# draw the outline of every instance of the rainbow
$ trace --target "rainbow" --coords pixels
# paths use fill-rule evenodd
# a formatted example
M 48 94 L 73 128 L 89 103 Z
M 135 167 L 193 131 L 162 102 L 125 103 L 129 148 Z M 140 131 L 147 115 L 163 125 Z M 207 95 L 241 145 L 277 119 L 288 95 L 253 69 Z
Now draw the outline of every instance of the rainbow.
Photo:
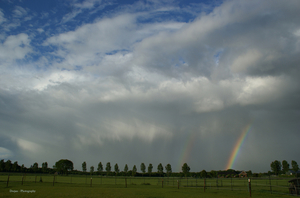
M 184 144 L 184 146 L 180 155 L 179 161 L 178 163 L 178 167 L 177 167 L 179 171 L 180 172 L 184 163 L 187 163 L 190 157 L 191 152 L 197 138 L 196 137 L 197 134 L 195 133 L 191 133 L 187 139 L 186 140 Z
M 231 154 L 226 167 L 225 170 L 230 169 L 232 169 L 234 163 L 241 148 L 241 147 L 243 144 L 245 140 L 247 135 L 251 129 L 251 124 L 248 124 L 243 130 L 243 131 L 235 145 L 233 150 Z

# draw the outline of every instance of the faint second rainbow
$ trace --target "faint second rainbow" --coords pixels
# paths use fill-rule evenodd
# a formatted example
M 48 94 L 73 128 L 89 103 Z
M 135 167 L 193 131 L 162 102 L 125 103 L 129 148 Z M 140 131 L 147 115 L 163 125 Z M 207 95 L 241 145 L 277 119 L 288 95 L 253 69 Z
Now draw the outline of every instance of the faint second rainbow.
M 182 167 L 184 163 L 188 163 L 192 150 L 197 138 L 196 139 L 197 134 L 195 133 L 190 133 L 187 137 L 184 144 L 183 148 L 180 155 L 177 167 L 179 170 L 180 173 Z
M 230 169 L 232 169 L 232 167 L 235 161 L 240 150 L 243 143 L 246 138 L 247 135 L 251 129 L 251 124 L 248 124 L 243 130 L 243 131 L 235 145 L 233 150 L 228 161 L 227 165 L 225 170 Z

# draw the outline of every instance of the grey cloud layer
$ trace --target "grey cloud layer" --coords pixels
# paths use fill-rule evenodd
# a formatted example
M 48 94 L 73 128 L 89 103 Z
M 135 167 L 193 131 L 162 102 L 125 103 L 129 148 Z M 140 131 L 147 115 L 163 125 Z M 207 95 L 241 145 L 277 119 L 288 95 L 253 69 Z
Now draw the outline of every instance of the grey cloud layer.
M 9 62 L 10 67 L 2 67 L 4 72 L 1 76 L 0 103 L 1 144 L 0 151 L 2 158 L 15 159 L 29 165 L 35 161 L 53 163 L 62 158 L 69 158 L 76 163 L 75 168 L 80 169 L 80 165 L 84 160 L 95 167 L 100 160 L 104 162 L 118 163 L 121 167 L 127 163 L 131 166 L 146 163 L 171 163 L 175 172 L 179 171 L 181 160 L 184 156 L 193 171 L 224 169 L 235 143 L 244 127 L 252 123 L 252 130 L 241 151 L 239 159 L 236 163 L 236 169 L 259 171 L 268 171 L 271 160 L 299 160 L 299 152 L 282 145 L 297 145 L 299 141 L 298 134 L 299 124 L 299 73 L 300 27 L 298 23 L 300 4 L 296 1 L 285 2 L 281 1 L 227 1 L 208 14 L 201 14 L 193 22 L 183 23 L 174 21 L 140 24 L 137 19 L 150 13 L 122 14 L 97 20 L 93 23 L 83 25 L 74 30 L 50 37 L 43 42 L 43 46 L 55 46 L 53 53 L 61 61 L 47 60 L 48 56 L 42 56 L 39 61 L 52 65 L 36 72 L 31 66 L 27 69 L 15 67 L 14 60 L 23 58 L 31 52 L 30 41 L 26 33 L 8 37 L 0 46 L 0 50 L 8 54 L 0 56 L 1 64 Z M 190 153 L 186 153 L 187 144 L 192 144 Z M 190 141 L 188 137 L 195 137 L 195 142 Z

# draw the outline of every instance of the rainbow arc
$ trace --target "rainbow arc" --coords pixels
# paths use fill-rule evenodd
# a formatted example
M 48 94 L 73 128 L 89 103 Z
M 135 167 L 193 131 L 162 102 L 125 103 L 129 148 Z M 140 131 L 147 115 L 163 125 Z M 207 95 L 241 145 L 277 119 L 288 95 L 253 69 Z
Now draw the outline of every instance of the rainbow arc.
M 235 162 L 240 151 L 243 144 L 244 143 L 248 133 L 250 132 L 252 127 L 250 123 L 249 125 L 248 125 L 244 128 L 242 133 L 237 141 L 231 154 L 227 164 L 226 166 L 226 170 L 231 169 L 232 169 L 233 166 Z

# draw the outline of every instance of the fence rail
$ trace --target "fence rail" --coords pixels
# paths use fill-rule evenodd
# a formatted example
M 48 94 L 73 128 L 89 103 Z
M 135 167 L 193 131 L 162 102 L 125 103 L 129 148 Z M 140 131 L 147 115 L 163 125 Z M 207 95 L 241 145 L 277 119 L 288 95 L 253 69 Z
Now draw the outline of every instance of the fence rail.
M 274 194 L 289 194 L 293 193 L 295 194 L 300 192 L 299 184 L 293 186 L 288 182 L 292 178 L 280 178 L 276 177 L 262 178 L 195 178 L 188 177 L 186 178 L 174 177 L 142 177 L 108 176 L 86 175 L 84 176 L 80 175 L 68 175 L 68 176 L 41 174 L 13 174 L 9 175 L 0 173 L 0 182 L 2 187 L 5 187 L 19 185 L 25 185 L 28 183 L 42 183 L 52 185 L 62 184 L 79 185 L 95 186 L 95 187 L 103 185 L 122 185 L 125 187 L 133 185 L 148 185 L 165 187 L 184 188 L 198 188 L 203 191 L 212 189 L 215 190 L 248 191 L 251 195 L 251 192 L 264 192 Z

